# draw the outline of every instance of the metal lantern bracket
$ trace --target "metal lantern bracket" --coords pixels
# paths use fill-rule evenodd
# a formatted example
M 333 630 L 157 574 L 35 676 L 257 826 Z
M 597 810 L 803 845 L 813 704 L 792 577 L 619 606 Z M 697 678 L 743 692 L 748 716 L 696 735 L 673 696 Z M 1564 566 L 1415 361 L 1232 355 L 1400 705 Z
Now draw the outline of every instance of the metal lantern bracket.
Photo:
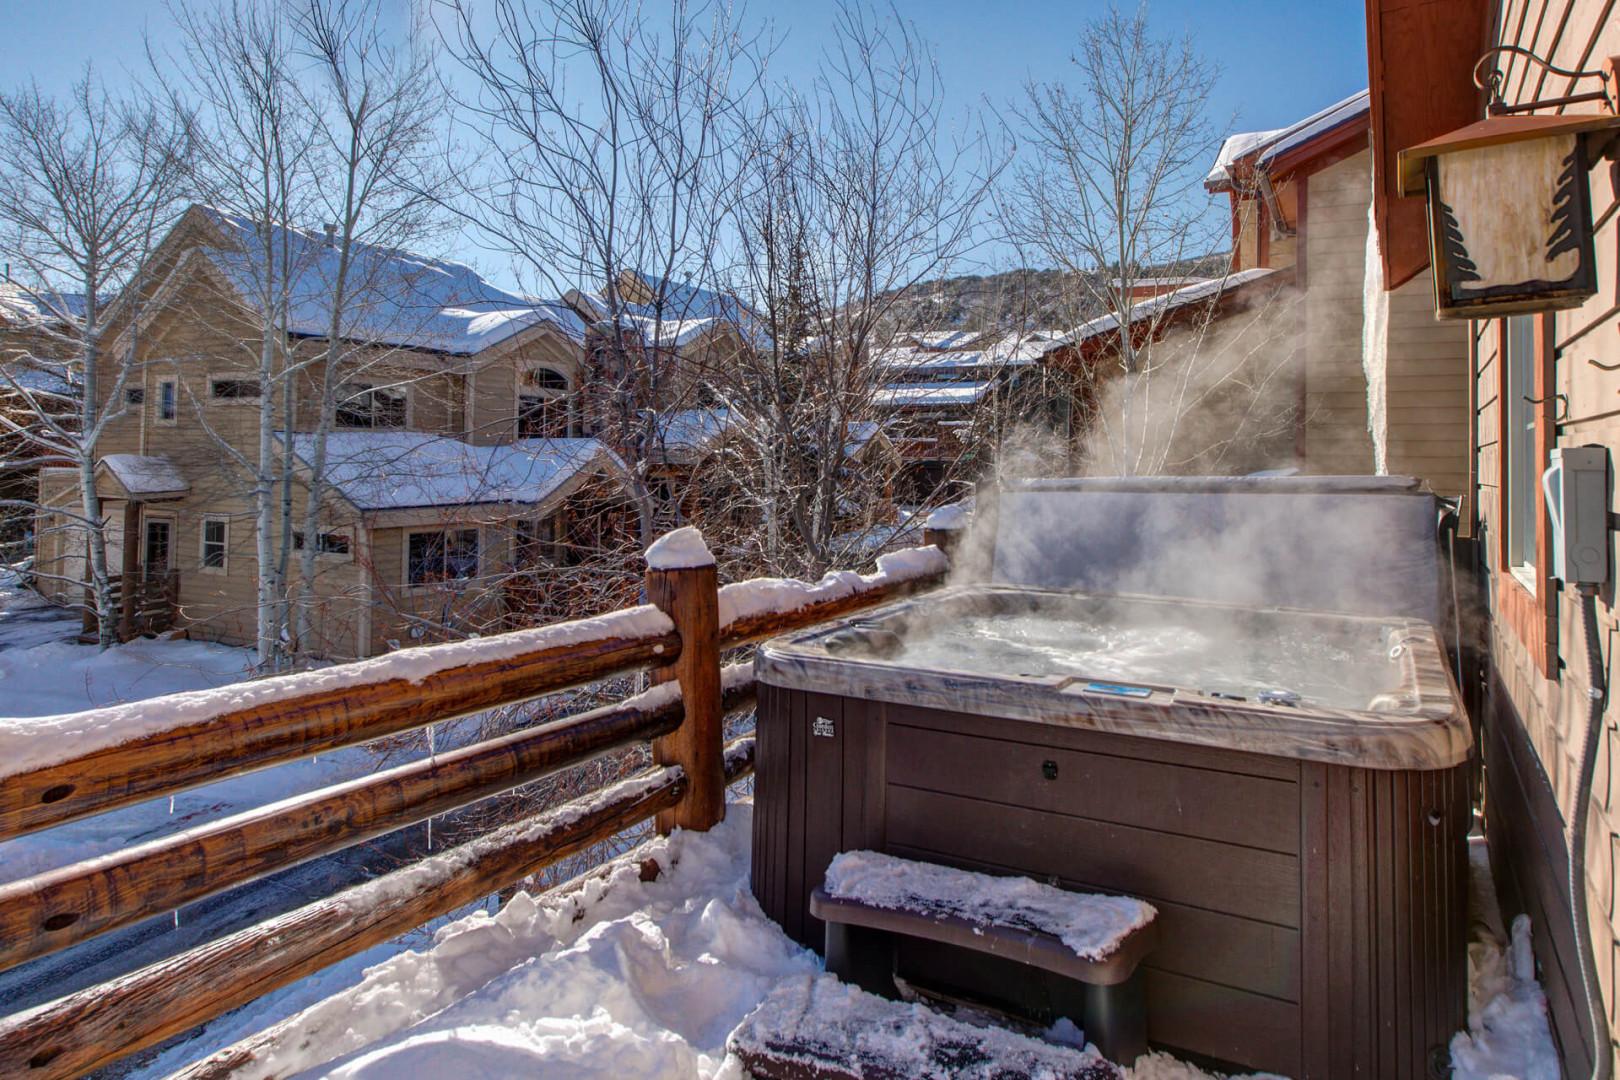
M 1473 76 L 1475 85 L 1489 95 L 1487 115 L 1508 115 L 1593 101 L 1602 103 L 1610 114 L 1620 114 L 1620 57 L 1609 57 L 1600 69 L 1574 70 L 1558 67 L 1528 49 L 1515 45 L 1500 45 L 1486 51 L 1476 63 Z M 1500 92 L 1506 76 L 1500 68 L 1492 66 L 1487 73 L 1486 66 L 1493 58 L 1504 54 L 1523 57 L 1551 74 L 1574 80 L 1597 79 L 1603 85 L 1597 90 L 1508 105 Z
M 1557 403 L 1552 420 L 1556 423 L 1562 423 L 1568 419 L 1570 404 L 1568 395 L 1561 392 L 1536 398 L 1523 394 L 1523 401 L 1531 405 L 1539 405 L 1551 400 Z

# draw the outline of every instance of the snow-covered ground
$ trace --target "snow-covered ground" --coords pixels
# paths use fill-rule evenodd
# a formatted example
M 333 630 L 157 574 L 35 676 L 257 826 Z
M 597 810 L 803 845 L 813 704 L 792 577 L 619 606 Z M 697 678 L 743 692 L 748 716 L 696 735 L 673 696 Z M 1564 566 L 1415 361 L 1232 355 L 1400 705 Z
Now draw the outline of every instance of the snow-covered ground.
M 747 800 L 731 804 L 725 824 L 706 834 L 680 833 L 650 842 L 606 874 L 540 897 L 522 893 L 497 913 L 481 911 L 439 928 L 426 950 L 401 952 L 371 967 L 357 983 L 276 1025 L 266 1044 L 261 1071 L 277 1076 L 364 1078 L 447 1075 L 740 1080 L 743 1071 L 725 1052 L 726 1037 L 777 984 L 817 972 L 817 957 L 793 943 L 763 913 L 750 893 L 748 875 L 752 806 Z M 1553 1080 L 1559 1068 L 1545 1018 L 1545 1005 L 1528 967 L 1528 923 L 1515 924 L 1513 958 L 1493 943 L 1471 948 L 1473 996 L 1469 1031 L 1458 1034 L 1451 1049 L 1457 1080 Z M 1210 1080 L 1211 1074 L 1157 1052 L 1128 1071 L 1133 1080 Z M 151 1076 L 178 1067 L 197 1053 L 195 1045 L 152 1063 Z M 656 881 L 642 882 L 639 862 L 655 858 L 663 871 Z M 253 1031 L 252 1007 L 237 1017 L 236 1028 Z M 284 1001 L 272 1012 L 287 1015 Z
M 0 654 L 49 642 L 72 640 L 81 630 L 81 621 L 74 614 L 50 604 L 35 593 L 23 587 L 15 570 L 10 567 L 0 566 Z

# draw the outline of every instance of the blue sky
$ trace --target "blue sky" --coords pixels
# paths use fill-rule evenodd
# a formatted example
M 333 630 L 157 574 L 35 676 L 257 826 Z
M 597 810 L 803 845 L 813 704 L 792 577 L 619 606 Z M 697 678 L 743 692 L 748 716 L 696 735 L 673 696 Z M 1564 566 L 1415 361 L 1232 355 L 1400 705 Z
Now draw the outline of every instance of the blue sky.
M 1252 129 L 1280 127 L 1366 86 L 1364 4 L 1356 0 L 1155 0 L 1149 9 L 1158 34 L 1190 33 L 1206 56 L 1219 63 L 1223 72 L 1209 94 L 1210 117 L 1218 128 Z M 1103 7 L 1101 0 L 894 0 L 901 15 L 916 22 L 936 48 L 952 113 L 959 113 L 982 97 L 1001 108 L 1017 97 L 1026 78 L 1061 78 L 1078 27 Z M 144 68 L 143 32 L 163 42 L 169 17 L 161 0 L 0 0 L 6 16 L 0 43 L 0 87 L 35 78 L 50 92 L 65 88 L 92 56 L 103 79 L 113 84 Z M 773 61 L 775 76 L 795 82 L 809 78 L 829 33 L 828 5 L 820 0 L 752 0 L 745 5 L 749 18 L 771 20 L 782 43 Z

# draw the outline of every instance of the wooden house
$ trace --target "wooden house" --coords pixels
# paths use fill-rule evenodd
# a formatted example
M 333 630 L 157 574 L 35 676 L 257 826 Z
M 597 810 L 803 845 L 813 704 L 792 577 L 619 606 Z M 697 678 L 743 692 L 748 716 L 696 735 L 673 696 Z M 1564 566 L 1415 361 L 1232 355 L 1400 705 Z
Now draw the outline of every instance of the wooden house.
M 335 413 L 325 455 L 312 653 L 357 658 L 406 644 L 507 624 L 504 583 L 597 545 L 616 545 L 624 531 L 623 464 L 607 446 L 587 436 L 578 397 L 584 366 L 585 325 L 568 306 L 504 293 L 463 265 L 361 245 L 350 281 L 356 297 L 345 316 Z M 99 403 L 115 413 L 96 445 L 98 487 L 109 521 L 109 564 L 124 593 L 124 633 L 174 624 L 194 636 L 236 644 L 254 641 L 259 557 L 251 467 L 260 454 L 261 284 L 251 254 L 266 244 L 250 223 L 216 210 L 194 206 L 160 244 L 134 288 L 114 314 L 115 350 L 134 350 L 122 400 Z M 270 242 L 292 251 L 287 363 L 293 363 L 291 404 L 273 403 L 271 440 L 294 461 L 291 526 L 301 530 L 316 447 L 334 256 L 329 236 L 278 227 Z M 47 596 L 81 603 L 85 573 L 85 534 L 48 508 L 76 505 L 77 474 L 68 468 L 42 469 L 37 561 Z

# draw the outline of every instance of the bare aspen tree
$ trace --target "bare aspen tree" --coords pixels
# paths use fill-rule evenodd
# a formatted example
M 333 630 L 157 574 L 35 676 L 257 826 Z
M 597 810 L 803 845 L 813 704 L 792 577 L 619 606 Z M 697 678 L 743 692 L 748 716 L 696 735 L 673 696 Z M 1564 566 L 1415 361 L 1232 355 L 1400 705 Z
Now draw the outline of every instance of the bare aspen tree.
M 307 0 L 295 23 L 299 40 L 314 62 L 314 84 L 305 92 L 309 114 L 315 121 L 325 181 L 320 203 L 330 224 L 331 272 L 325 275 L 326 331 L 323 354 L 316 376 L 316 410 L 306 465 L 306 505 L 302 523 L 293 639 L 307 649 L 321 541 L 322 509 L 327 493 L 327 451 L 345 378 L 375 359 L 379 351 L 367 343 L 361 320 L 375 327 L 377 311 L 391 305 L 409 308 L 405 297 L 379 294 L 411 286 L 409 282 L 373 280 L 368 263 L 357 259 L 359 246 L 400 247 L 423 238 L 434 228 L 432 191 L 441 179 L 429 152 L 444 114 L 431 55 L 418 25 L 396 40 L 384 31 L 382 0 Z M 288 439 L 283 482 L 283 558 L 293 545 L 292 439 Z M 475 302 L 479 297 L 447 297 L 450 301 Z M 382 322 L 407 322 L 409 314 Z
M 878 359 L 897 339 L 911 292 L 971 250 L 1003 159 L 981 130 L 969 127 L 954 136 L 944 114 L 941 75 L 916 27 L 894 14 L 845 3 L 835 11 L 835 37 L 807 96 L 782 95 L 749 139 L 750 192 L 740 210 L 733 273 L 738 293 L 752 298 L 769 334 L 741 363 L 716 377 L 734 408 L 745 465 L 735 473 L 766 524 L 760 554 L 771 571 L 818 573 L 847 555 L 879 516 L 862 510 L 881 496 L 893 467 L 864 467 L 855 450 L 881 428 L 879 396 L 889 375 Z
M 140 329 L 140 296 L 114 302 L 142 266 L 174 213 L 190 142 L 183 118 L 159 108 L 116 100 L 88 70 L 61 101 L 51 98 L 35 85 L 0 94 L 0 255 L 45 317 L 40 326 L 69 370 L 78 373 L 81 395 L 76 423 L 65 423 L 55 408 L 6 377 L 12 389 L 21 393 L 31 415 L 25 425 L 0 415 L 0 427 L 42 454 L 41 463 L 71 466 L 77 473 L 79 509 L 51 508 L 84 537 L 88 582 L 103 649 L 116 641 L 117 620 L 103 509 L 95 488 L 95 441 L 124 411 L 124 394 Z M 69 302 L 69 291 L 82 295 L 82 303 Z
M 480 8 L 451 0 L 450 52 L 473 88 L 457 95 L 465 135 L 477 141 L 486 170 L 463 190 L 464 213 L 492 247 L 509 256 L 531 291 L 556 295 L 601 284 L 590 346 L 586 424 L 628 463 L 644 543 L 651 540 L 659 510 L 650 476 L 659 456 L 659 417 L 693 400 L 694 383 L 681 352 L 682 326 L 701 287 L 713 280 L 713 259 L 737 195 L 736 141 L 761 73 L 760 43 L 740 31 L 727 4 L 675 2 L 661 25 L 641 9 L 604 0 L 496 0 Z M 626 274 L 640 274 L 650 295 L 628 298 L 620 288 Z
M 247 224 L 224 242 L 236 246 L 230 257 L 239 271 L 230 285 L 246 296 L 245 310 L 226 313 L 220 330 L 251 352 L 257 379 L 257 424 L 251 442 L 220 433 L 214 444 L 250 480 L 257 569 L 255 616 L 256 657 L 261 670 L 277 669 L 284 660 L 282 612 L 285 589 L 276 542 L 280 476 L 284 466 L 274 438 L 279 423 L 289 423 L 293 390 L 290 372 L 288 326 L 297 279 L 307 268 L 308 252 L 285 227 L 303 216 L 314 197 L 313 153 L 315 137 L 299 98 L 294 33 L 285 5 L 272 0 L 236 0 L 218 9 L 179 2 L 172 9 L 178 33 L 179 62 L 154 55 L 153 66 L 170 99 L 194 114 L 198 148 L 191 175 L 193 190 L 214 208 Z M 206 423 L 203 402 L 192 402 L 197 423 Z
M 1127 13 L 1113 8 L 1084 26 L 1072 58 L 1071 81 L 1030 82 L 1015 112 L 1023 155 L 999 201 L 1007 234 L 1021 249 L 1065 273 L 1064 327 L 1081 326 L 1093 318 L 1114 316 L 1099 367 L 1079 374 L 1089 382 L 1091 434 L 1111 469 L 1124 473 L 1157 472 L 1168 466 L 1165 440 L 1146 436 L 1163 408 L 1187 407 L 1198 393 L 1198 363 L 1176 363 L 1151 348 L 1176 308 L 1138 298 L 1143 278 L 1176 272 L 1222 245 L 1221 231 L 1211 220 L 1201 183 L 1220 140 L 1206 113 L 1207 91 L 1219 73 L 1190 42 L 1153 36 L 1145 5 Z

